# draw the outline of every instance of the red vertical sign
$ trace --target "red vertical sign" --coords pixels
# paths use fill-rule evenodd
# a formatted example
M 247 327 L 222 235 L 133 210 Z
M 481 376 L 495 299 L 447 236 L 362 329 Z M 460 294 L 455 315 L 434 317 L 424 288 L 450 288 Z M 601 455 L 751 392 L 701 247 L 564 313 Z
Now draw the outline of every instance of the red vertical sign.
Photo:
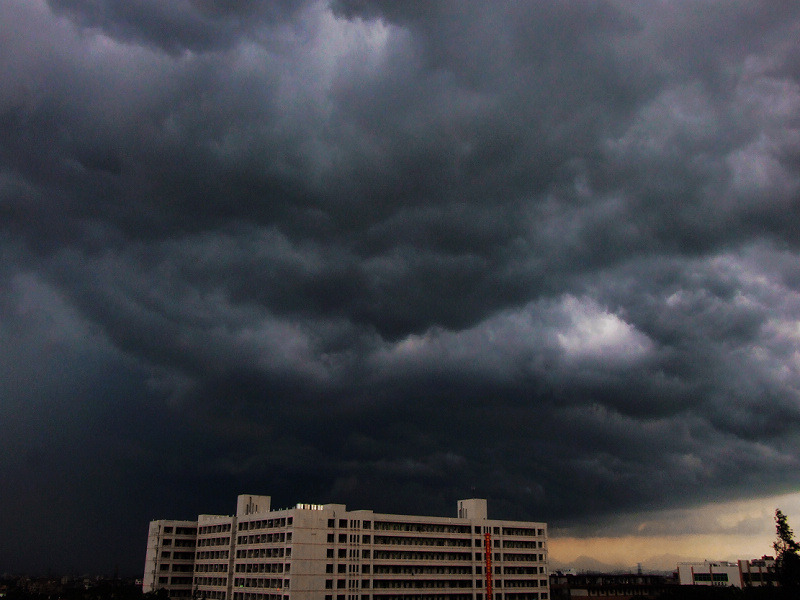
M 492 600 L 492 581 L 491 536 L 490 532 L 488 530 L 485 534 L 485 560 L 487 600 Z

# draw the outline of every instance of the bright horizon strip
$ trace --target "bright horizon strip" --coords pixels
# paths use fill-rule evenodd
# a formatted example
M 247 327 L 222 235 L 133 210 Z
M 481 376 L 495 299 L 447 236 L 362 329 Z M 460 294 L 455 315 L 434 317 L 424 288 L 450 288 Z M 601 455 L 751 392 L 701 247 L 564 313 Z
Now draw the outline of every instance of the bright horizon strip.
M 553 531 L 548 543 L 550 560 L 568 566 L 582 557 L 587 557 L 617 568 L 633 568 L 641 562 L 644 569 L 657 570 L 675 569 L 678 561 L 710 560 L 729 561 L 759 558 L 764 555 L 775 555 L 771 544 L 776 540 L 774 517 L 775 509 L 780 508 L 787 516 L 790 525 L 796 533 L 800 530 L 800 492 L 758 499 L 708 504 L 692 509 L 662 511 L 619 518 L 618 529 L 626 532 L 618 536 L 610 535 L 586 537 L 577 537 L 566 530 L 563 536 Z M 668 534 L 662 532 L 688 527 L 682 533 Z M 652 529 L 660 533 L 647 534 Z

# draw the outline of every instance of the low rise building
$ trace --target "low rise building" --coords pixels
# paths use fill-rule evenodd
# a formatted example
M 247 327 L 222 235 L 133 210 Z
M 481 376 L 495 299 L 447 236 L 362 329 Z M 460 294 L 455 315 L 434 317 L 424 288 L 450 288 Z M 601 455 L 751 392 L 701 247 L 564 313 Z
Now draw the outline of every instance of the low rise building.
M 722 587 L 731 586 L 739 588 L 748 587 L 758 587 L 764 585 L 772 585 L 776 583 L 775 572 L 775 561 L 773 557 L 764 556 L 760 559 L 748 560 L 740 560 L 735 563 L 726 561 L 687 562 L 678 564 L 678 577 L 681 585 L 718 586 Z
M 609 574 L 603 573 L 581 574 L 558 572 L 550 574 L 550 591 L 552 600 L 569 600 L 573 598 L 612 598 L 616 600 L 654 600 L 660 597 L 667 591 L 674 588 L 674 580 L 662 575 L 652 574 Z
M 383 514 L 367 510 L 348 511 L 344 504 L 299 504 L 289 509 L 272 510 L 270 496 L 238 496 L 236 515 L 199 515 L 197 521 L 152 521 L 149 531 L 143 593 L 165 589 L 172 598 L 188 597 L 229 600 L 550 600 L 547 567 L 547 527 L 545 523 L 488 519 L 485 499 L 458 500 L 457 518 Z

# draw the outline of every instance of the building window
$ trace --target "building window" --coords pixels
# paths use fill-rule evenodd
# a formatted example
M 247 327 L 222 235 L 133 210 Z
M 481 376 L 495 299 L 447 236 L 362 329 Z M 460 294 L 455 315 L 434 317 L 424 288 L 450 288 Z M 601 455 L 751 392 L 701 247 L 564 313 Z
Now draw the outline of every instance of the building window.
M 329 528 L 333 528 L 335 525 L 335 519 L 328 519 L 327 525 Z
M 331 579 L 326 579 L 325 584 L 325 588 L 328 589 L 332 589 L 333 585 L 333 580 Z
M 326 573 L 333 573 L 333 564 L 329 564 L 326 564 Z
M 366 529 L 370 529 L 371 527 L 371 521 L 365 521 L 367 520 L 363 521 L 363 528 Z
M 346 580 L 342 579 L 338 580 L 337 581 L 337 589 L 344 589 L 346 585 Z
M 341 543 L 346 543 L 347 541 L 347 534 L 339 534 L 338 538 L 338 542 Z
M 333 533 L 329 533 L 328 535 L 327 533 L 327 542 L 330 543 L 334 543 L 335 537 Z
M 346 528 L 347 526 L 347 519 L 340 519 L 339 522 L 339 527 L 342 528 Z
M 341 558 L 347 558 L 347 550 L 343 548 L 338 550 L 338 557 Z
M 338 564 L 337 569 L 338 573 L 345 573 L 346 571 L 346 564 L 342 563 L 343 564 Z
M 332 548 L 328 548 L 330 549 L 327 549 L 326 556 L 328 558 L 333 558 L 334 556 L 334 551 Z

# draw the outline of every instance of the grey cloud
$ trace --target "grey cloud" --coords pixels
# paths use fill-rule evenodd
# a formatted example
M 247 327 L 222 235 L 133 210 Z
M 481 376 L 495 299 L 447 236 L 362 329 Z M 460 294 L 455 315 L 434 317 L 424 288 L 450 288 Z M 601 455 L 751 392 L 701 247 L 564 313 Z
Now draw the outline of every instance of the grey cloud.
M 243 32 L 248 32 L 252 35 L 259 27 L 290 24 L 297 12 L 309 4 L 304 0 L 259 0 L 255 2 L 242 1 L 219 3 L 202 0 L 181 0 L 167 4 L 146 0 L 128 2 L 113 0 L 48 0 L 48 4 L 56 14 L 66 15 L 82 27 L 98 28 L 111 37 L 128 42 L 151 44 L 169 53 L 212 51 L 232 45 L 239 41 Z

